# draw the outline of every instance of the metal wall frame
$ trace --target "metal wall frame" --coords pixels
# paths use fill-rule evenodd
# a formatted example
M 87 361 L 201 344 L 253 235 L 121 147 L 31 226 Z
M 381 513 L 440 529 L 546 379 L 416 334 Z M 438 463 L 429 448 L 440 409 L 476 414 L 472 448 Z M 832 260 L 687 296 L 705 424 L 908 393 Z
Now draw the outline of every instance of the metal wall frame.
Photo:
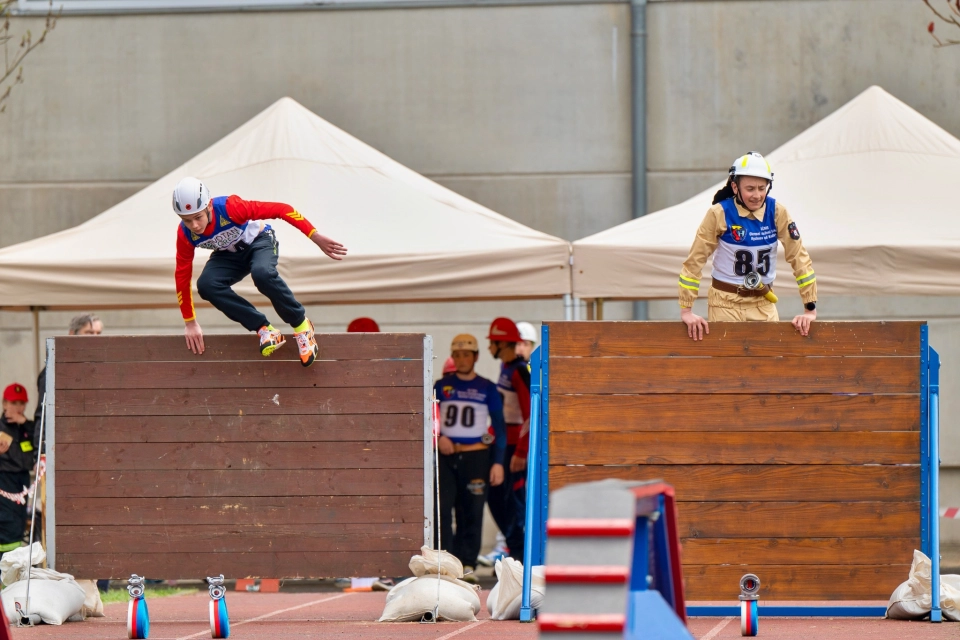
M 424 493 L 424 545 L 433 548 L 436 508 L 434 496 L 435 492 L 434 481 L 433 420 L 433 388 L 434 384 L 433 365 L 433 340 L 431 335 L 425 335 L 423 341 L 424 347 L 423 351 L 424 409 L 424 434 L 423 453 L 424 475 L 423 479 Z
M 45 476 L 46 480 L 45 501 L 43 515 L 46 537 L 47 567 L 56 571 L 56 467 L 55 463 L 56 451 L 55 443 L 56 393 L 55 385 L 56 377 L 56 347 L 54 338 L 47 338 L 46 343 L 47 350 L 46 369 L 46 388 L 44 400 L 45 441 L 46 471 Z

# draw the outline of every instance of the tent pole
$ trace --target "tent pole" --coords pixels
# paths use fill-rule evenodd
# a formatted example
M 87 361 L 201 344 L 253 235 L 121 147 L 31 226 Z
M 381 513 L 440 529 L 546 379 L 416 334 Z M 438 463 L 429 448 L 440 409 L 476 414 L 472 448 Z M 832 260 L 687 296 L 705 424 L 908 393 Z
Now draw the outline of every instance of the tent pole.
M 632 185 L 633 207 L 632 215 L 634 219 L 644 216 L 647 212 L 647 185 L 646 128 L 647 124 L 646 103 L 646 41 L 647 37 L 646 20 L 647 0 L 630 0 L 631 10 L 632 94 Z M 633 320 L 648 320 L 647 301 L 633 301 Z
M 41 307 L 31 306 L 31 310 L 33 323 L 34 353 L 34 380 L 39 376 L 41 365 L 40 347 L 41 349 L 39 315 Z
M 573 299 L 571 294 L 563 294 L 564 316 L 564 321 L 573 321 Z

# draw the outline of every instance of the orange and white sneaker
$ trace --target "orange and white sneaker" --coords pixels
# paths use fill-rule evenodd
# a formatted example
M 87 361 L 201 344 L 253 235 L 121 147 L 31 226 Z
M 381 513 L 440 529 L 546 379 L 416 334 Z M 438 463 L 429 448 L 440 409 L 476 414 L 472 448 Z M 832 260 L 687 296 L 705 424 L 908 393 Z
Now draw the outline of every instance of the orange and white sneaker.
M 260 339 L 260 348 L 261 354 L 265 357 L 269 357 L 272 353 L 285 344 L 285 339 L 281 332 L 269 325 L 265 325 L 258 330 L 258 334 Z
M 308 320 L 309 328 L 303 331 L 294 333 L 297 341 L 301 363 L 305 367 L 309 367 L 314 361 L 319 354 L 319 348 L 315 339 L 313 323 Z

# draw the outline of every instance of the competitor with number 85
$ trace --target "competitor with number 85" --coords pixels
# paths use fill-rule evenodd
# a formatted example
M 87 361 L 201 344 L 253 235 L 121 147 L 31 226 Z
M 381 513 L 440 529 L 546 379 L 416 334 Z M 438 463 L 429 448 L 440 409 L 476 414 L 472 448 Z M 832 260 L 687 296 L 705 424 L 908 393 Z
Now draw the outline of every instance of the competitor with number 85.
M 691 338 L 700 341 L 709 330 L 708 322 L 692 312 L 692 306 L 698 295 L 702 269 L 708 258 L 713 255 L 713 280 L 708 295 L 708 321 L 779 321 L 772 288 L 776 274 L 778 241 L 783 244 L 786 259 L 792 267 L 805 309 L 804 313 L 795 317 L 791 323 L 804 336 L 808 335 L 811 323 L 816 319 L 817 286 L 812 262 L 801 240 L 798 229 L 785 208 L 768 195 L 772 188 L 774 175 L 768 162 L 758 152 L 750 152 L 736 160 L 730 169 L 727 184 L 713 197 L 713 204 L 701 224 L 679 278 L 679 301 L 682 319 Z
M 451 351 L 456 371 L 445 376 L 434 385 L 440 411 L 439 460 L 440 532 L 442 546 L 461 561 L 468 581 L 475 581 L 472 572 L 480 550 L 483 512 L 489 486 L 499 486 L 504 480 L 504 460 L 507 437 L 501 397 L 495 383 L 476 374 L 475 367 L 479 353 L 479 346 L 475 336 L 461 333 L 452 340 Z M 452 527 L 454 510 L 456 514 L 456 536 Z

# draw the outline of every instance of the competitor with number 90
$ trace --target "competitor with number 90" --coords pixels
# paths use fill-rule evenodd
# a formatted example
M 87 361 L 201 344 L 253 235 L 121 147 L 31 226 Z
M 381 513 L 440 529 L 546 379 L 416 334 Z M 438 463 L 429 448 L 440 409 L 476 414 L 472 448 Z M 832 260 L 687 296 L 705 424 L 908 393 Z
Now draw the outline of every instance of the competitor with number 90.
M 776 276 L 777 242 L 783 243 L 786 259 L 792 267 L 805 309 L 804 313 L 795 317 L 792 324 L 804 336 L 808 335 L 811 323 L 816 319 L 817 286 L 812 262 L 801 240 L 799 231 L 785 208 L 768 195 L 772 188 L 774 175 L 768 162 L 758 152 L 750 152 L 736 160 L 730 169 L 727 184 L 713 197 L 713 204 L 701 224 L 679 278 L 679 298 L 681 317 L 691 338 L 700 341 L 710 328 L 707 321 L 693 313 L 692 306 L 698 295 L 702 269 L 709 257 L 714 254 L 712 285 L 708 294 L 708 321 L 779 321 L 772 285 Z
M 507 437 L 501 398 L 496 384 L 476 374 L 474 367 L 478 359 L 479 347 L 475 336 L 461 333 L 452 340 L 451 349 L 455 370 L 437 382 L 434 389 L 439 402 L 440 418 L 439 453 L 440 541 L 445 549 L 458 558 L 464 566 L 466 580 L 475 581 L 472 571 L 480 551 L 483 513 L 489 486 L 499 486 L 504 480 L 504 461 Z M 452 513 L 456 510 L 456 536 L 452 532 Z

